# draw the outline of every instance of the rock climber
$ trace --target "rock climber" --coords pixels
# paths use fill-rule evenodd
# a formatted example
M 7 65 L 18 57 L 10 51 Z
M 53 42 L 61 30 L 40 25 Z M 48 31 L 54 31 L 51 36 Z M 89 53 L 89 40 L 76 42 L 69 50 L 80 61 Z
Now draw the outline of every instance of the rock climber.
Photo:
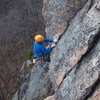
M 42 59 L 48 62 L 50 62 L 50 53 L 55 46 L 57 42 L 57 39 L 48 38 L 44 38 L 44 36 L 42 35 L 36 35 L 35 37 L 35 41 L 33 47 L 34 55 L 36 59 L 44 58 Z M 52 47 L 46 48 L 43 44 L 43 42 L 55 42 L 50 46 Z

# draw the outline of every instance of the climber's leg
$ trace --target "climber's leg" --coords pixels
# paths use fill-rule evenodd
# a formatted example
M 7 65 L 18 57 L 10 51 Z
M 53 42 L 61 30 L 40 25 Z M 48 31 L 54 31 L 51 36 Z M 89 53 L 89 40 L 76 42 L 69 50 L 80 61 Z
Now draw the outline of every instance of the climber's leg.
M 51 61 L 50 58 L 50 54 L 46 55 L 43 56 L 43 61 L 46 62 L 50 62 Z

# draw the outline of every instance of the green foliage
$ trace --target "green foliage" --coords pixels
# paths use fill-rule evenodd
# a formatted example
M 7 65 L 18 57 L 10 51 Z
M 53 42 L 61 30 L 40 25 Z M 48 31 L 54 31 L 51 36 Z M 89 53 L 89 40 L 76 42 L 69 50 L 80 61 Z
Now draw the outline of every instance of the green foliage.
M 32 48 L 29 48 L 26 53 L 26 59 L 30 61 L 31 62 L 32 62 L 33 56 Z M 26 66 L 30 69 L 32 69 L 33 68 L 33 64 L 31 63 Z
M 33 56 L 32 48 L 29 48 L 26 53 L 26 59 L 32 60 Z
M 30 69 L 34 68 L 33 67 L 33 64 L 31 64 L 27 67 Z

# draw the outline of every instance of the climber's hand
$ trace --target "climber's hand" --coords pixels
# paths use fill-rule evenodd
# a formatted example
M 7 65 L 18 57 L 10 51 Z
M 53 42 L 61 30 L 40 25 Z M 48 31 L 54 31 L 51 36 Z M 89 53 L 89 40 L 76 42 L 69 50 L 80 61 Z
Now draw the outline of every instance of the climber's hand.
M 54 41 L 52 42 L 57 43 L 58 40 L 56 38 L 52 40 Z
M 57 45 L 54 43 L 50 46 L 53 48 Z

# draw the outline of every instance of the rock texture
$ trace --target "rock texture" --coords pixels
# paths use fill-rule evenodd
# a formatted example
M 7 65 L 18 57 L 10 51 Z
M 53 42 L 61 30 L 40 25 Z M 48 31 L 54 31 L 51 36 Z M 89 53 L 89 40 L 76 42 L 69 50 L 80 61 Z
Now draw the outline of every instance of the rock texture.
M 39 62 L 37 65 L 33 67 L 31 74 L 30 80 L 29 83 L 24 81 L 24 82 L 17 92 L 19 92 L 15 94 L 12 100 L 43 100 L 45 98 L 49 95 L 51 95 L 55 92 L 54 91 L 52 87 L 52 84 L 51 84 L 49 76 L 47 72 L 46 73 L 47 68 L 45 67 L 48 67 L 48 63 L 46 63 L 41 66 L 41 65 Z M 27 80 L 29 77 L 26 79 Z M 19 99 L 18 98 L 19 96 Z
M 43 100 L 55 100 L 55 95 L 51 95 L 53 96 L 50 96 Z
M 43 13 L 44 19 L 46 23 L 46 27 L 45 32 L 46 30 L 47 35 L 52 37 L 53 36 L 58 38 L 62 33 L 63 35 L 63 33 L 67 27 L 69 22 L 71 19 L 79 10 L 80 9 L 83 7 L 86 2 L 86 0 L 43 0 L 43 11 L 42 9 Z
M 0 92 L 0 100 L 8 100 L 9 97 L 11 99 L 11 97 L 15 91 L 17 86 L 19 82 L 18 80 L 19 80 L 18 76 L 20 68 L 25 59 L 25 55 L 26 51 L 32 44 L 32 36 L 34 32 L 40 31 L 44 30 L 45 26 L 44 24 L 44 20 L 42 16 L 42 8 L 43 4 L 42 0 L 0 0 Z M 8 98 L 7 96 L 8 94 L 9 96 Z M 9 84 L 8 82 L 9 79 Z
M 50 94 L 50 92 L 53 92 L 52 87 L 52 83 L 51 85 L 50 79 L 48 75 L 45 71 L 45 69 L 46 66 L 47 68 L 48 67 L 48 63 L 46 63 L 44 64 L 45 67 L 42 67 L 44 66 L 41 66 L 40 62 L 39 65 L 38 63 L 36 67 L 35 65 L 33 69 L 32 69 L 30 81 L 28 89 L 24 97 L 23 96 L 24 99 L 23 100 L 25 99 L 28 100 L 41 100 L 46 97 L 46 96 Z M 23 99 L 19 99 L 21 100 Z
M 100 98 L 100 83 L 96 88 L 94 93 L 93 91 L 93 95 L 87 100 L 99 100 Z
M 100 59 L 100 52 L 97 51 L 100 51 L 100 42 L 98 42 L 98 43 L 94 49 L 87 55 L 89 56 L 84 57 L 82 61 L 69 73 L 63 82 L 58 91 L 57 97 L 58 96 L 57 100 L 86 100 L 90 94 L 92 90 L 95 86 L 95 85 L 99 80 L 100 82 L 100 61 L 99 63 Z
M 95 7 L 100 3 L 96 3 L 91 7 L 91 0 L 89 0 L 85 6 L 75 17 L 70 23 L 70 24 L 67 30 L 60 40 L 60 41 L 55 49 L 56 53 L 55 55 L 55 51 L 52 55 L 52 63 L 51 61 L 49 68 L 50 66 L 49 74 L 54 87 L 57 92 L 57 100 L 85 100 L 90 97 L 89 96 L 93 90 L 92 90 L 95 86 L 96 83 L 98 83 L 100 75 L 100 67 L 99 69 L 100 61 L 99 63 L 100 57 L 100 50 L 99 46 L 100 42 L 98 42 L 98 40 L 100 36 L 100 11 Z M 57 53 L 61 52 L 60 53 L 60 54 Z M 61 49 L 64 48 L 66 49 Z M 91 50 L 92 48 L 92 52 Z
M 91 5 L 91 0 L 89 0 L 86 5 L 76 16 L 71 22 L 70 25 L 65 33 L 60 40 L 60 41 L 55 49 L 56 53 L 54 52 L 52 55 L 52 60 L 50 64 L 50 70 L 49 72 L 51 79 L 55 86 L 53 87 L 57 88 L 60 84 L 61 83 L 57 81 L 60 79 L 60 80 L 62 79 L 63 81 L 63 77 L 77 64 L 85 53 L 90 49 L 93 43 L 97 37 L 99 29 L 99 25 L 100 19 L 99 11 L 97 10 L 96 9 L 94 4 L 94 7 L 87 13 L 88 10 Z
M 59 41 L 51 54 L 51 62 L 46 66 L 50 69 L 45 73 L 45 68 L 45 64 L 42 65 L 43 68 L 39 68 L 42 66 L 40 64 L 36 64 L 33 69 L 31 73 L 31 78 L 29 84 L 29 86 L 25 94 L 22 99 L 23 100 L 75 100 L 100 100 L 100 48 L 100 9 L 99 11 L 100 4 L 100 0 L 96 0 L 80 1 L 79 6 L 75 7 L 79 1 L 75 0 L 76 1 L 70 0 L 72 1 L 56 0 L 55 1 L 49 0 L 44 0 L 44 6 L 43 11 L 44 17 L 46 21 L 46 32 L 47 32 L 49 36 L 53 37 L 55 35 L 59 37 Z M 85 6 L 81 9 L 80 9 L 83 5 Z M 63 13 L 65 17 L 63 18 Z M 74 10 L 71 9 L 74 8 Z M 48 82 L 49 79 L 49 84 Z

